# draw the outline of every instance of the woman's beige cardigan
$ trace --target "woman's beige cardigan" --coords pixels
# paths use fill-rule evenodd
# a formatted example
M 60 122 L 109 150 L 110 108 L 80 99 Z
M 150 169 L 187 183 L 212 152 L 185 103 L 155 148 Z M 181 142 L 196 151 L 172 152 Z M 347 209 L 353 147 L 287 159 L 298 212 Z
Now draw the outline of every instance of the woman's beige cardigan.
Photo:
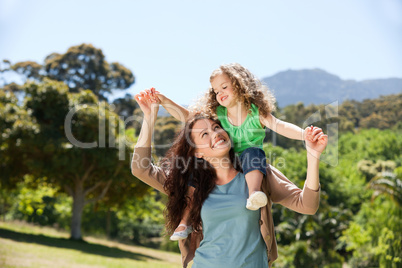
M 263 179 L 262 190 L 268 195 L 268 203 L 265 207 L 261 208 L 260 228 L 261 234 L 266 244 L 269 263 L 269 267 L 278 257 L 276 240 L 274 230 L 274 225 L 271 211 L 272 203 L 277 203 L 297 212 L 304 214 L 315 214 L 319 206 L 319 202 L 320 190 L 315 191 L 305 186 L 302 190 L 295 185 L 280 172 L 275 168 L 270 165 L 267 171 L 267 176 Z M 135 148 L 132 161 L 132 167 L 133 175 L 157 190 L 167 194 L 163 188 L 166 177 L 165 173 L 160 167 L 156 166 L 151 163 L 151 148 Z M 183 267 L 187 267 L 187 264 L 193 259 L 196 249 L 199 245 L 202 239 L 202 233 L 193 232 L 185 239 L 179 241 L 179 247 L 181 252 Z

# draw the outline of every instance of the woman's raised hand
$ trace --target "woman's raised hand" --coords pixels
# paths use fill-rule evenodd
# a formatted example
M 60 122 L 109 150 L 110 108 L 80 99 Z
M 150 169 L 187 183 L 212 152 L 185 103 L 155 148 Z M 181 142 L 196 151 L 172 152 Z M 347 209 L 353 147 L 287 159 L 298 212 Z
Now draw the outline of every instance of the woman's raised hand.
M 156 115 L 158 111 L 160 101 L 156 95 L 157 90 L 156 92 L 155 88 L 152 88 L 142 91 L 134 96 L 134 97 L 139 105 L 145 116 Z
M 305 139 L 307 152 L 311 155 L 317 158 L 319 158 L 321 154 L 325 149 L 327 145 L 328 141 L 328 136 L 324 134 L 321 128 L 310 126 L 305 129 L 305 133 L 306 137 Z

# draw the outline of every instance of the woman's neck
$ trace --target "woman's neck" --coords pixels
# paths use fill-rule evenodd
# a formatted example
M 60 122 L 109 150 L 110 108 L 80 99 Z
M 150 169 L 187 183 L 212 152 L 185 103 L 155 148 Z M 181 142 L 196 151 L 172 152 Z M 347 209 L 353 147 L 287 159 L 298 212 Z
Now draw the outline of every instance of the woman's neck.
M 216 184 L 220 185 L 225 184 L 232 180 L 234 178 L 238 171 L 234 168 L 229 158 L 220 158 L 222 159 L 217 159 L 214 161 L 209 161 L 211 165 L 215 168 L 216 174 L 217 175 Z
M 236 104 L 232 106 L 228 107 L 226 107 L 227 109 L 227 116 L 230 123 L 235 126 L 239 126 L 246 120 L 248 113 L 248 112 L 245 106 L 242 102 L 236 102 Z

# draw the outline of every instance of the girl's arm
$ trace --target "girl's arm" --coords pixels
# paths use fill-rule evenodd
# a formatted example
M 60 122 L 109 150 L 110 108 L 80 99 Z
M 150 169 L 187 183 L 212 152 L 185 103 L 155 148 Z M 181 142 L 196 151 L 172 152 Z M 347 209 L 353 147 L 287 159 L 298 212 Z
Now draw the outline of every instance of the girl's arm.
M 182 122 L 186 122 L 189 116 L 189 111 L 185 108 L 178 104 L 174 102 L 159 92 L 152 88 L 151 90 L 151 94 L 154 98 L 155 99 L 159 99 L 160 104 L 176 119 Z
M 304 130 L 294 124 L 283 121 L 280 120 L 276 118 L 271 114 L 270 114 L 266 117 L 262 117 L 264 116 L 260 115 L 260 120 L 261 124 L 265 126 L 279 134 L 291 139 L 302 140 L 306 139 L 305 138 L 304 134 Z
M 159 106 L 159 103 L 152 102 L 146 92 L 142 92 L 134 96 L 144 114 L 143 122 L 137 143 L 135 146 L 131 166 L 131 170 L 133 175 L 147 184 L 163 193 L 166 193 L 163 187 L 166 177 L 162 169 L 152 164 L 151 157 L 151 140 Z

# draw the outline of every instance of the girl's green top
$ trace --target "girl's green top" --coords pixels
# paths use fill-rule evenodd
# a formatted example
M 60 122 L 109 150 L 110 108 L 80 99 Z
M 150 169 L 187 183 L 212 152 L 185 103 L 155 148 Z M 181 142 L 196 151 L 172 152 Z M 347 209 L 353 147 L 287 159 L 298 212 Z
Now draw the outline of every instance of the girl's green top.
M 216 112 L 219 119 L 223 128 L 227 131 L 232 140 L 235 152 L 240 154 L 246 149 L 250 147 L 254 147 L 263 148 L 263 141 L 265 137 L 265 127 L 262 126 L 260 122 L 258 107 L 251 103 L 251 113 L 248 113 L 247 117 L 243 123 L 239 126 L 235 126 L 229 122 L 227 115 L 227 111 L 226 107 L 220 106 L 217 108 Z

